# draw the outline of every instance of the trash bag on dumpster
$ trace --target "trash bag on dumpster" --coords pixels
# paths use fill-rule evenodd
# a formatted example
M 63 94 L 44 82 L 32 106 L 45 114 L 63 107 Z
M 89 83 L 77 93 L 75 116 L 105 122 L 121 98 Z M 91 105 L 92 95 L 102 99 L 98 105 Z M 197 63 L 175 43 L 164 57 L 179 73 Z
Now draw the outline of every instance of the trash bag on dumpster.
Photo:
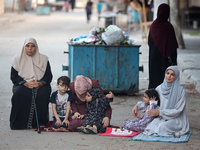
M 107 45 L 111 45 L 117 43 L 117 42 L 119 43 L 125 40 L 126 38 L 124 35 L 122 30 L 115 25 L 111 25 L 109 26 L 104 30 L 106 31 L 102 33 L 102 39 Z

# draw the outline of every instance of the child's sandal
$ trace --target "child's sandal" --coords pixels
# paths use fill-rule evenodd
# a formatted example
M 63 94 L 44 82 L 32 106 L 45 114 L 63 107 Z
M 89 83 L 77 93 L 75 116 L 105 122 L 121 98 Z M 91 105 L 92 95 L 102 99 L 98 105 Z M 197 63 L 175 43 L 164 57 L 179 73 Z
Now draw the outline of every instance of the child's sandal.
M 85 127 L 86 130 L 90 133 L 97 134 L 97 133 L 94 127 L 89 128 L 91 127 Z
M 78 127 L 77 130 L 86 134 L 91 133 L 85 129 L 87 128 L 83 126 L 82 126 L 80 127 Z

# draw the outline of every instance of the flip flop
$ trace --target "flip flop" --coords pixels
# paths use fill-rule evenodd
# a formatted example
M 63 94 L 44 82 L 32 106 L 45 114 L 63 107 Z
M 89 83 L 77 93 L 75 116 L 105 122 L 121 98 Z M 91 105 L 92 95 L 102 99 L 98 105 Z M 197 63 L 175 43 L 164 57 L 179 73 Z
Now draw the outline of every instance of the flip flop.
M 97 132 L 96 132 L 94 127 L 92 127 L 92 129 L 89 127 L 85 127 L 86 130 L 90 133 L 97 134 Z
M 90 132 L 86 130 L 86 127 L 82 126 L 80 127 L 78 127 L 77 130 L 86 134 L 89 134 Z

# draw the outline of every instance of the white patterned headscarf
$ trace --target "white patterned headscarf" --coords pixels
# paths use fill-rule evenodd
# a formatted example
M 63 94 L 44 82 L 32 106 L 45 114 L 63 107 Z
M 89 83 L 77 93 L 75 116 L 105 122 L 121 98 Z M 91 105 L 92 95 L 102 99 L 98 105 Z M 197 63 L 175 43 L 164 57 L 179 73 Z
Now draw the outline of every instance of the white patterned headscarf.
M 167 68 L 165 72 L 166 73 L 169 69 L 174 71 L 175 73 L 175 78 L 173 82 L 169 83 L 164 79 L 163 83 L 161 85 L 161 92 L 163 93 L 161 93 L 164 97 L 168 99 L 168 103 L 166 109 L 173 109 L 179 100 L 180 100 L 181 96 L 181 95 L 183 88 L 180 84 L 180 74 L 179 70 L 177 66 L 171 66 Z
M 18 55 L 14 57 L 14 59 L 12 63 L 13 68 L 17 71 L 18 71 L 18 75 L 24 79 L 25 81 L 29 81 L 34 80 L 36 81 L 41 79 L 44 75 L 46 70 L 48 59 L 48 57 L 44 55 L 39 53 L 39 49 L 36 40 L 33 38 L 27 38 L 24 43 L 22 50 Z M 29 43 L 30 43 L 34 44 L 36 49 L 35 48 L 35 53 L 31 56 L 27 55 L 25 51 L 25 46 Z

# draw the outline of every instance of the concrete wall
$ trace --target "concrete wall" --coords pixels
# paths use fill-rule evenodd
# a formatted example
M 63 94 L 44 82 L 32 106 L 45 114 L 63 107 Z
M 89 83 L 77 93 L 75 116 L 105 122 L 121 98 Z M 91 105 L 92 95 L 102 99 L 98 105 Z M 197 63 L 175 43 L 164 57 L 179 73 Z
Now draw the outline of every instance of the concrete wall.
M 4 14 L 4 0 L 0 0 L 0 15 Z
M 0 2 L 3 1 L 4 1 L 4 7 L 5 11 L 9 11 L 8 12 L 13 10 L 14 8 L 14 11 L 18 11 L 19 9 L 19 5 L 20 1 L 21 1 L 21 4 L 23 0 L 4 0 L 0 0 Z M 33 7 L 35 9 L 37 5 L 37 2 L 39 4 L 43 4 L 44 2 L 44 0 L 25 0 L 26 2 L 29 1 L 31 2 L 32 9 Z M 54 2 L 57 0 L 48 0 L 48 2 Z
M 200 1 L 198 0 L 189 0 L 189 7 L 195 6 L 196 7 L 200 7 Z
M 13 2 L 14 0 L 4 0 L 4 7 L 5 11 L 11 11 L 13 6 Z M 14 4 L 15 6 L 17 3 L 17 1 L 18 0 L 15 0 L 16 2 Z
M 4 0 L 4 6 L 5 12 L 16 11 L 20 10 L 19 9 L 20 4 L 19 6 L 20 2 L 22 5 L 23 0 Z

